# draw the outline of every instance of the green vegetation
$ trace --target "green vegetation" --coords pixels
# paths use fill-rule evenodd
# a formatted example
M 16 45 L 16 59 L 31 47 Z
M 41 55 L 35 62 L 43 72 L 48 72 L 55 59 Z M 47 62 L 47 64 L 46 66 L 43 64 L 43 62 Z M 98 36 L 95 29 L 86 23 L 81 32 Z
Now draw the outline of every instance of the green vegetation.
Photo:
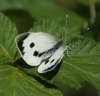
M 100 90 L 100 78 L 99 74 L 100 70 L 100 31 L 99 33 L 100 28 L 99 15 L 100 5 L 99 0 L 83 0 L 85 1 L 79 0 L 75 0 L 77 1 L 72 0 L 73 3 L 66 1 L 56 0 L 28 0 L 30 1 L 24 0 L 4 0 L 0 2 L 0 56 L 0 96 L 62 96 L 66 96 L 66 94 L 70 96 L 75 96 L 74 91 L 70 89 L 72 88 L 77 89 L 83 88 L 87 81 L 96 91 Z M 66 43 L 70 48 L 68 49 L 69 54 L 71 58 L 68 57 L 66 52 L 64 56 L 64 57 L 60 63 L 53 71 L 43 74 L 39 74 L 37 71 L 38 66 L 36 67 L 31 67 L 24 62 L 19 53 L 16 47 L 15 42 L 15 38 L 19 33 L 28 32 L 45 32 L 53 35 L 58 38 L 62 38 L 67 37 L 67 41 Z M 66 25 L 66 15 L 69 15 L 68 19 L 67 26 Z M 98 91 L 94 96 L 98 96 L 100 95 L 96 95 L 100 93 Z M 93 96 L 93 94 L 91 95 L 89 93 L 91 93 L 89 90 L 88 94 L 90 95 L 89 96 Z M 85 31 L 80 31 L 81 29 L 85 29 Z M 89 26 L 90 30 L 86 30 Z M 83 96 L 88 96 L 87 93 Z M 96 6 L 97 10 L 94 10 Z M 66 3 L 68 2 L 69 6 Z M 66 87 L 69 86 L 70 88 Z M 77 7 L 76 9 L 74 8 Z

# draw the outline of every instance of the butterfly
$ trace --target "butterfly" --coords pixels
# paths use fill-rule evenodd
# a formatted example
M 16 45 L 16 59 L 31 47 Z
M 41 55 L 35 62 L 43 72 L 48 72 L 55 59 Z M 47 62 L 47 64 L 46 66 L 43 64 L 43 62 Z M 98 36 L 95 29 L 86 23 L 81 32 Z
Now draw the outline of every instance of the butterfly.
M 67 48 L 66 45 L 66 40 L 65 38 L 61 39 L 60 40 L 54 37 L 54 36 L 47 33 L 39 32 L 25 32 L 25 33 L 18 35 L 15 39 L 16 45 L 21 55 L 21 56 L 27 64 L 31 66 L 35 66 L 39 65 L 38 69 L 38 73 L 45 73 L 54 69 L 57 65 L 62 59 Z

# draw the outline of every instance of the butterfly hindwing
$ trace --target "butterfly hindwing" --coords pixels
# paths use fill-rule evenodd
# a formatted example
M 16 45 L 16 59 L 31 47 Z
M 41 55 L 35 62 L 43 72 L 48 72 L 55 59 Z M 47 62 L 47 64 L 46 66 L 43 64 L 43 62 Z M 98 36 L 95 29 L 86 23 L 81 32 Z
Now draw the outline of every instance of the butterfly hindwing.
M 55 51 L 53 55 L 52 55 L 43 62 L 42 63 L 39 67 L 38 70 L 39 73 L 45 73 L 52 70 L 56 67 L 58 63 L 60 63 L 61 60 L 64 54 L 65 49 L 66 51 L 66 46 L 62 44 L 63 45 L 59 45 L 61 46 Z
M 43 57 L 43 56 L 47 50 L 51 49 L 58 41 L 58 40 L 53 37 L 53 36 L 46 33 L 39 32 L 37 33 L 31 33 L 27 32 L 25 33 L 24 33 L 16 37 L 15 42 L 16 40 L 16 44 L 20 53 L 22 57 L 26 62 L 28 64 L 32 66 L 36 66 L 39 65 Z

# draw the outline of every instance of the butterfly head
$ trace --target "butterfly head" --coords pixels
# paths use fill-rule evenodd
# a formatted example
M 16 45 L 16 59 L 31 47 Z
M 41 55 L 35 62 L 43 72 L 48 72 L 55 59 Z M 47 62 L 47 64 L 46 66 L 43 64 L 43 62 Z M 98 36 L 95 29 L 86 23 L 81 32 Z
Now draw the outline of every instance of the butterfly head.
M 62 43 L 66 45 L 66 42 L 67 38 L 63 38 L 62 40 L 61 38 L 61 42 L 64 42 Z

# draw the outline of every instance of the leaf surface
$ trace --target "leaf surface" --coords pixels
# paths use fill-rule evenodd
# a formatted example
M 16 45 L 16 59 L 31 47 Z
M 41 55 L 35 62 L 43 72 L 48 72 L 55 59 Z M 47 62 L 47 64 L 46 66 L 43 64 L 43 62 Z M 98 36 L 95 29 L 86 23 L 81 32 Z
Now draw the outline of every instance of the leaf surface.
M 45 74 L 37 74 L 36 70 L 37 70 L 36 68 L 32 69 L 34 68 L 30 69 L 25 68 L 23 69 L 28 71 L 25 71 L 30 73 L 32 72 L 37 76 L 49 82 L 49 83 L 53 83 L 58 81 L 68 85 L 72 87 L 79 88 L 83 86 L 85 80 L 89 82 L 97 88 L 100 89 L 100 69 L 99 71 L 100 67 L 100 44 L 92 40 L 90 40 L 79 35 L 78 35 L 73 31 L 69 29 L 65 29 L 64 27 L 60 27 L 56 22 L 47 20 L 48 21 L 44 20 L 44 21 L 41 20 L 37 22 L 34 27 L 29 30 L 35 32 L 41 31 L 42 32 L 46 32 L 54 35 L 59 38 L 68 37 L 67 40 L 66 44 L 70 47 L 68 53 L 66 53 L 62 61 L 57 67 L 56 69 L 52 71 Z M 55 74 L 55 72 L 57 68 L 59 69 Z M 67 54 L 68 54 L 69 52 L 70 58 L 69 58 Z M 51 75 L 51 79 L 50 77 Z
M 9 62 L 13 62 L 14 58 L 15 60 L 16 50 L 15 41 L 15 37 L 17 34 L 17 30 L 14 24 L 12 24 L 10 20 L 5 16 L 1 13 L 0 14 L 0 64 L 8 63 Z
M 60 96 L 62 96 L 62 94 L 59 90 L 55 89 L 52 89 L 46 88 L 40 84 L 33 78 L 27 75 L 18 69 L 17 68 L 6 65 L 4 66 L 0 65 L 0 95 L 3 96 L 57 96 L 55 95 Z

